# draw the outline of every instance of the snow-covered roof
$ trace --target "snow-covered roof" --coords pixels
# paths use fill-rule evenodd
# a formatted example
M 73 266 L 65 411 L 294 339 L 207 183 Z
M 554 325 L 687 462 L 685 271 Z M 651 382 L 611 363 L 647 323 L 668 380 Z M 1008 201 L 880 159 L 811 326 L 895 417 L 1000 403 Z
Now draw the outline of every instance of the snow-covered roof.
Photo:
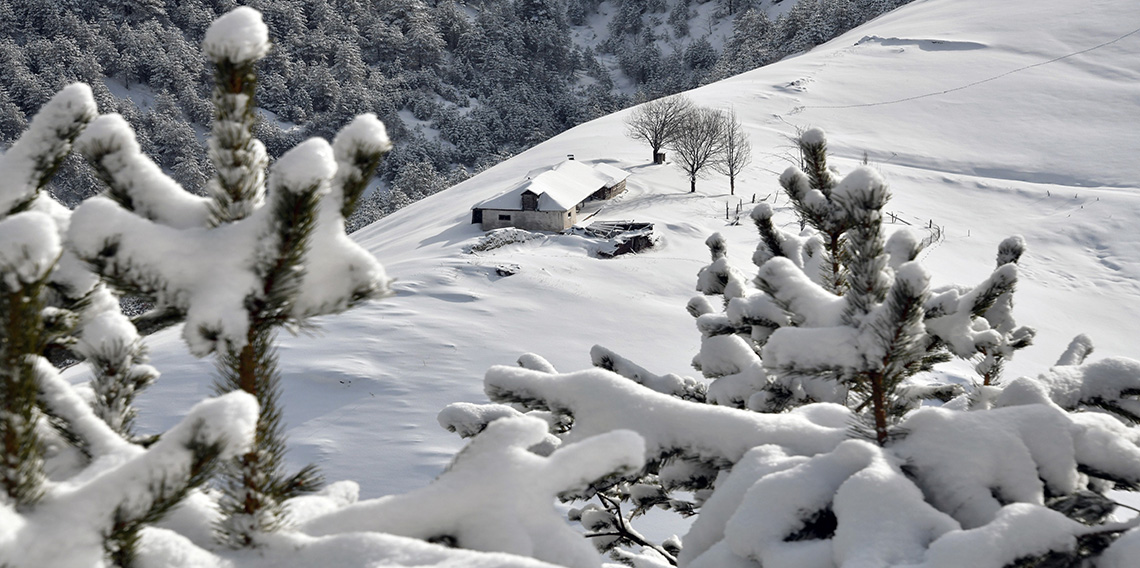
M 607 164 L 602 163 L 591 166 L 575 160 L 567 160 L 550 169 L 529 177 L 508 191 L 491 199 L 475 205 L 473 209 L 522 210 L 522 196 L 527 190 L 539 196 L 537 208 L 540 211 L 567 211 L 583 201 L 599 189 L 612 187 L 628 177 L 628 172 Z

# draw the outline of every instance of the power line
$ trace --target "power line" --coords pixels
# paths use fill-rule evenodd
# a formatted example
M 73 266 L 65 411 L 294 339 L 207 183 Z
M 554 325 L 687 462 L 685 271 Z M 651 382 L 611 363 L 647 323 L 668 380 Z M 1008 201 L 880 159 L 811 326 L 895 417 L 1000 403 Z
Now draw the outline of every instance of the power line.
M 1102 48 L 1120 41 L 1140 32 L 1140 27 L 1123 35 L 1095 46 L 1071 53 L 1045 61 L 1024 66 L 998 75 L 949 89 L 888 101 L 842 105 L 823 105 L 801 106 L 796 108 L 793 113 L 811 109 L 845 109 L 866 107 L 883 106 L 943 95 L 962 90 L 1000 79 L 1019 72 L 1053 63 Z

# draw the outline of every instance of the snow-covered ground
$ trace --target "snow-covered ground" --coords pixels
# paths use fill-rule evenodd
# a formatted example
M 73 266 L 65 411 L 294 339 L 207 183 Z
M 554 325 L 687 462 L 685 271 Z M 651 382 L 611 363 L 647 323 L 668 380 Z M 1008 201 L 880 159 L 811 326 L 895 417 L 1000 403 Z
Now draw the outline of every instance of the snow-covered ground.
M 719 175 L 698 182 L 698 193 L 690 195 L 684 175 L 670 165 L 651 165 L 649 149 L 624 137 L 626 110 L 574 128 L 449 190 L 414 204 L 355 234 L 395 279 L 396 296 L 324 320 L 317 336 L 283 337 L 284 409 L 292 467 L 316 461 L 330 480 L 351 479 L 360 483 L 362 498 L 401 493 L 424 486 L 440 472 L 463 443 L 437 425 L 436 415 L 447 402 L 483 402 L 482 373 L 493 364 L 512 364 L 522 352 L 540 353 L 563 372 L 589 367 L 589 347 L 599 343 L 656 372 L 696 375 L 689 365 L 700 338 L 684 305 L 694 293 L 695 272 L 709 260 L 703 240 L 715 230 L 726 235 L 734 263 L 748 272 L 757 234 L 749 223 L 726 227 L 725 208 L 776 198 L 777 220 L 789 228 L 796 222 L 777 185 L 777 175 L 794 159 L 788 137 L 801 127 L 820 126 L 828 132 L 834 164 L 846 173 L 865 158 L 888 178 L 894 197 L 886 208 L 920 230 L 933 222 L 946 236 L 921 256 L 935 284 L 978 282 L 992 271 L 998 243 L 1008 235 L 1022 234 L 1029 244 L 1015 301 L 1018 322 L 1038 328 L 1037 341 L 1008 364 L 1006 377 L 1044 372 L 1076 333 L 1088 333 L 1098 348 L 1093 358 L 1109 355 L 1140 356 L 1140 189 L 1135 166 L 1140 150 L 1140 70 L 1135 63 L 1140 44 L 1140 11 L 1133 0 L 1101 0 L 1085 3 L 1062 0 L 920 0 L 797 57 L 688 93 L 698 104 L 736 110 L 752 140 L 756 160 L 737 182 L 737 196 L 728 196 L 728 181 Z M 552 237 L 471 255 L 464 251 L 483 234 L 470 220 L 470 206 L 509 188 L 533 169 L 554 166 L 569 153 L 588 163 L 603 161 L 630 171 L 629 190 L 590 220 L 653 221 L 662 243 L 654 250 L 610 260 L 593 259 L 579 239 Z M 213 362 L 191 358 L 175 329 L 149 338 L 153 364 L 164 374 L 141 398 L 140 432 L 169 429 L 212 389 Z M 494 269 L 501 264 L 519 265 L 518 274 L 501 278 Z

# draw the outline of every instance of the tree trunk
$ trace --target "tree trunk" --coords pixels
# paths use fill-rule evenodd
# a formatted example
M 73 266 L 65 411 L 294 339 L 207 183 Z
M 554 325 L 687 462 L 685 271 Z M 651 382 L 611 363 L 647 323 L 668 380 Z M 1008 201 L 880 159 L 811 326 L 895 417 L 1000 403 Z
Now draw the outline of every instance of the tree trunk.
M 690 193 L 695 193 L 696 191 L 696 178 L 695 174 L 690 176 L 691 188 Z
M 885 446 L 888 438 L 887 423 L 886 394 L 883 387 L 883 377 L 878 373 L 873 373 L 869 378 L 871 385 L 871 393 L 873 405 L 873 411 L 875 426 L 876 441 L 880 447 Z
M 734 176 L 730 176 L 730 195 L 735 195 L 735 178 Z
M 837 233 L 829 235 L 828 253 L 830 257 L 829 264 L 831 281 L 827 287 L 834 293 L 838 295 L 843 295 L 845 288 L 841 280 L 843 266 L 839 256 L 842 254 L 840 243 L 841 233 Z

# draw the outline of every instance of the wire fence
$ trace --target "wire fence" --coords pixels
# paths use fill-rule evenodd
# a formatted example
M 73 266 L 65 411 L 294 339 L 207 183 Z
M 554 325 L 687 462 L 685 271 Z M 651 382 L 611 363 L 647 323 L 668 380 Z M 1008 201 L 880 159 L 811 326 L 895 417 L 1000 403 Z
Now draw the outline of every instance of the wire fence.
M 997 75 L 944 90 L 891 100 L 884 101 L 843 105 L 806 105 L 796 107 L 790 114 L 796 114 L 805 110 L 822 109 L 847 109 L 890 105 L 943 95 L 967 89 L 1004 78 L 1013 74 L 1054 63 L 1103 48 L 1121 41 L 1140 32 L 1140 27 L 1120 36 L 1091 47 L 1070 53 L 1044 61 L 1023 66 Z

